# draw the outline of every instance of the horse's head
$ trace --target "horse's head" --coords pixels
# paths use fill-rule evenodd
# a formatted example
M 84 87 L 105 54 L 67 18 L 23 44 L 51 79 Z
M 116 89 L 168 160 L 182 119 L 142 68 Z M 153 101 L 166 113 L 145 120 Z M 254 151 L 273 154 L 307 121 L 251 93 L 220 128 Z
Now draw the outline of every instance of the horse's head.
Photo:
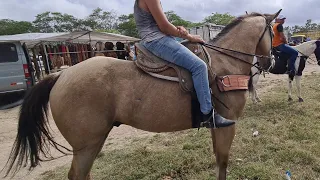
M 317 46 L 314 52 L 315 55 L 317 59 L 319 67 L 320 65 L 320 40 L 317 40 L 316 42 L 316 46 Z
M 258 63 L 253 66 L 260 66 L 260 69 L 265 70 L 269 70 L 272 64 L 272 47 L 273 33 L 271 24 L 274 19 L 278 16 L 281 10 L 274 14 L 270 14 L 252 13 L 241 16 L 235 19 L 229 24 L 212 40 L 209 43 L 215 47 L 210 47 L 216 51 L 211 51 L 213 55 L 217 51 L 219 56 L 214 58 L 213 67 L 215 67 L 218 62 L 229 67 L 221 69 L 213 69 L 217 72 L 221 74 L 233 73 L 240 74 L 245 74 L 249 71 L 252 66 L 250 66 L 253 62 L 253 58 L 255 55 L 258 59 Z M 225 63 L 226 60 L 229 63 Z
M 272 42 L 274 34 L 273 31 L 271 23 L 277 17 L 281 11 L 280 9 L 277 13 L 273 14 L 263 14 L 263 16 L 265 19 L 265 29 L 262 35 L 259 40 L 258 44 L 257 45 L 255 54 L 256 54 L 258 58 L 257 59 L 261 68 L 264 70 L 268 70 L 273 66 L 275 61 L 272 52 Z M 260 57 L 259 59 L 259 55 L 263 55 Z

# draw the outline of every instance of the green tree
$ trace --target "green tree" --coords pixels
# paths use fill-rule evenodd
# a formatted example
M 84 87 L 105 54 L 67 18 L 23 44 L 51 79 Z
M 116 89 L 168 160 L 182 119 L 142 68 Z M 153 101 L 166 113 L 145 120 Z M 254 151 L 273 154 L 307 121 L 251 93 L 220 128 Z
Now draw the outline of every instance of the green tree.
M 312 20 L 310 19 L 308 19 L 305 25 L 305 30 L 307 31 L 311 29 Z
M 87 18 L 82 21 L 86 27 L 90 28 L 92 30 L 110 30 L 115 28 L 117 23 L 117 15 L 113 12 L 104 11 L 100 8 L 97 8 L 93 10 L 92 14 L 90 14 Z
M 310 19 L 308 19 L 305 25 L 305 30 L 307 31 L 311 31 L 316 30 L 318 25 L 316 23 L 312 23 L 312 20 Z
M 37 15 L 36 14 L 36 18 L 33 22 L 33 23 L 35 27 L 39 32 L 46 33 L 50 33 L 54 32 L 53 21 L 53 19 L 50 14 L 52 13 L 48 11 Z
M 70 32 L 75 30 L 79 30 L 80 29 L 78 23 L 79 20 L 73 16 L 68 14 L 62 14 L 58 12 L 54 12 L 50 13 L 52 14 L 53 27 L 55 32 Z
M 235 17 L 236 16 L 233 16 L 228 13 L 221 14 L 216 12 L 217 13 L 211 13 L 213 14 L 209 16 L 204 19 L 204 22 L 207 23 L 212 23 L 218 25 L 226 25 L 230 23 Z
M 69 32 L 77 30 L 87 30 L 86 26 L 83 25 L 83 21 L 80 20 L 71 15 L 67 14 L 63 14 L 59 12 L 50 12 L 48 11 L 37 15 L 35 20 L 33 21 L 34 25 L 38 30 L 40 32 L 48 33 L 55 32 Z
M 296 26 L 292 26 L 291 29 L 293 33 L 299 32 L 303 30 L 304 28 L 298 25 L 294 25 Z
M 190 27 L 194 24 L 192 22 L 188 21 L 187 21 L 183 19 L 179 16 L 173 11 L 169 11 L 165 12 L 165 14 L 169 22 L 176 26 L 179 26 Z
M 133 37 L 137 37 L 139 38 L 138 32 L 135 21 L 133 13 L 128 15 L 121 15 L 118 19 L 119 23 L 117 29 L 121 34 Z
M 0 35 L 9 35 L 25 33 L 35 32 L 35 29 L 31 22 L 21 21 L 16 21 L 8 19 L 3 19 L 1 20 L 0 21 Z
M 104 32 L 108 33 L 121 34 L 117 29 L 112 29 L 110 30 L 96 30 L 96 32 Z

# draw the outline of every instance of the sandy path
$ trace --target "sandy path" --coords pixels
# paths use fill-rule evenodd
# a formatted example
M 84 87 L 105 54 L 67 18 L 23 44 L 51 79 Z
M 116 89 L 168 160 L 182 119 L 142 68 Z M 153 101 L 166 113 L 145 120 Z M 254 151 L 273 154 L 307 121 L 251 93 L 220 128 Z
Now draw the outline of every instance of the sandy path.
M 19 107 L 8 110 L 0 111 L 0 150 L 1 148 L 0 157 L 0 170 L 4 166 L 10 153 L 11 148 L 15 138 L 17 125 L 17 118 Z M 127 126 L 122 126 L 118 128 L 114 128 L 107 139 L 106 144 L 110 144 L 109 148 L 117 148 L 121 149 L 126 144 L 130 143 L 133 138 L 140 137 L 149 136 L 155 134 L 135 129 L 131 127 Z M 40 174 L 46 171 L 51 170 L 63 165 L 70 164 L 72 156 L 67 156 L 59 159 L 48 162 L 44 162 L 28 175 L 26 169 L 22 169 L 15 177 L 14 179 L 26 179 L 30 180 L 35 179 L 40 176 Z M 287 79 L 287 75 L 279 75 L 267 74 L 265 78 L 261 77 L 259 82 L 258 93 L 264 93 L 268 91 L 268 89 L 276 85 L 287 85 L 284 83 Z M 56 137 L 56 141 L 60 143 L 69 147 L 67 142 L 64 139 L 53 122 L 51 117 L 50 120 L 53 131 L 53 135 Z M 304 74 L 320 73 L 320 66 L 312 64 L 307 64 Z M 53 156 L 57 157 L 62 154 L 57 152 L 53 152 Z M 0 177 L 4 176 L 2 173 Z M 302 81 L 303 84 L 303 78 Z

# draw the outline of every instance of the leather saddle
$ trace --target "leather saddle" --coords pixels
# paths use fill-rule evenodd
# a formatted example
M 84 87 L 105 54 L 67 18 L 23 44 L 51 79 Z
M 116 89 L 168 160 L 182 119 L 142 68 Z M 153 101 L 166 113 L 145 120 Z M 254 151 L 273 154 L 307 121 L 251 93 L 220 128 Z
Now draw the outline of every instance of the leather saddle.
M 135 62 L 136 66 L 153 77 L 166 80 L 178 82 L 180 86 L 183 91 L 188 92 L 195 93 L 193 83 L 192 76 L 190 72 L 184 68 L 164 60 L 156 56 L 139 43 L 135 43 L 136 51 L 136 55 L 137 59 Z M 238 75 L 216 76 L 208 67 L 209 73 L 209 82 L 210 86 L 216 82 L 220 91 L 243 90 L 248 90 L 248 83 L 250 76 Z M 206 49 L 201 45 L 197 43 L 192 43 L 188 41 L 183 41 L 182 44 L 203 60 L 210 68 L 211 63 L 211 59 Z

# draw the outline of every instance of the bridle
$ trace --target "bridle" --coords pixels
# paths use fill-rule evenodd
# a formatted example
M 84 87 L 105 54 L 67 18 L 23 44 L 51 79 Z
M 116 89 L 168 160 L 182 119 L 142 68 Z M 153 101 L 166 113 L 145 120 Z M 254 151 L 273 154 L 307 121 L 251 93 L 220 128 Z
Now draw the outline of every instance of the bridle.
M 260 65 L 259 61 L 253 64 L 248 62 L 245 60 L 227 53 L 223 51 L 227 51 L 244 55 L 253 57 L 262 58 L 266 58 L 271 60 L 272 56 L 272 46 L 273 34 L 271 24 L 269 23 L 268 22 L 265 16 L 261 15 L 261 16 L 265 18 L 266 22 L 266 26 L 264 30 L 264 31 L 260 37 L 256 47 L 259 45 L 264 36 L 268 29 L 269 31 L 271 40 L 270 47 L 270 56 L 268 56 L 253 54 L 247 53 L 221 47 L 206 43 L 199 43 L 202 45 L 208 48 L 216 51 L 222 54 L 233 58 L 251 66 L 251 67 L 255 67 L 261 72 L 265 71 Z M 252 78 L 255 75 L 251 75 Z
M 272 47 L 273 33 L 271 23 L 268 23 L 268 22 L 265 16 L 261 15 L 266 21 L 266 26 L 263 32 L 260 37 L 256 47 L 258 47 L 264 36 L 268 29 L 269 31 L 271 40 L 270 47 L 270 56 L 266 56 L 262 55 L 252 54 L 244 52 L 242 52 L 230 49 L 221 47 L 206 43 L 200 43 L 200 45 L 201 45 L 208 48 L 218 52 L 224 55 L 231 57 L 244 63 L 248 65 L 252 68 L 252 67 L 256 67 L 260 73 L 265 71 L 267 71 L 260 67 L 260 65 L 259 61 L 253 64 L 248 62 L 245 60 L 223 51 L 227 51 L 252 57 L 253 59 L 254 57 L 261 58 L 266 58 L 270 60 L 271 60 L 272 56 Z M 210 91 L 212 97 L 214 98 L 225 107 L 228 109 L 229 109 L 227 105 L 222 101 L 214 95 L 212 89 L 210 88 L 211 93 Z M 209 73 L 214 74 L 209 64 L 208 69 Z M 250 75 L 250 78 L 253 78 L 257 73 L 253 75 Z M 269 67 L 268 71 L 270 69 Z

